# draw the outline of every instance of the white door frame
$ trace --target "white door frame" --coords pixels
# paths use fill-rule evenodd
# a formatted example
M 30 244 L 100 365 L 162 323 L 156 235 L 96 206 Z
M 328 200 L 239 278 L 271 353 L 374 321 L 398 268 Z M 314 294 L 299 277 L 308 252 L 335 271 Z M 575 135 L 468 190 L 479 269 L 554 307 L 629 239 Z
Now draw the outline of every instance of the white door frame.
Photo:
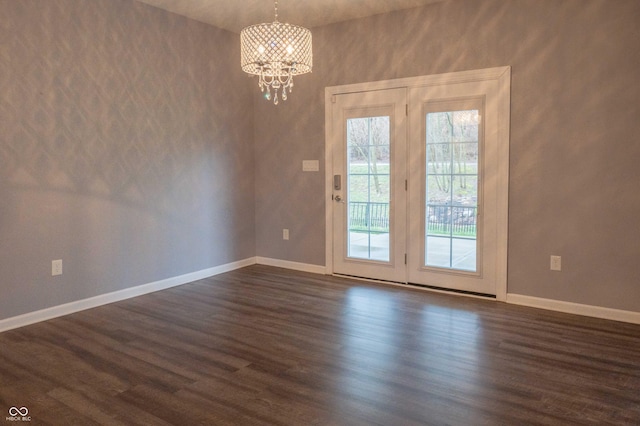
M 408 97 L 405 88 L 380 90 L 337 95 L 333 110 L 333 123 L 341 122 L 343 126 L 340 132 L 336 131 L 332 136 L 336 139 L 330 143 L 334 150 L 332 175 L 341 175 L 343 179 L 342 190 L 334 190 L 333 195 L 344 198 L 343 202 L 333 202 L 334 209 L 333 224 L 335 228 L 332 234 L 334 239 L 333 265 L 334 273 L 373 278 L 402 283 L 406 282 L 407 270 L 405 261 L 407 229 L 407 193 L 405 189 L 407 148 L 407 128 L 406 101 Z M 350 253 L 351 243 L 351 233 L 348 224 L 350 197 L 349 184 L 351 177 L 347 152 L 344 145 L 349 143 L 345 124 L 352 118 L 384 116 L 389 119 L 388 147 L 390 156 L 389 195 L 389 205 L 388 259 L 365 258 Z M 337 234 L 337 228 L 344 231 Z
M 498 140 L 497 203 L 497 218 L 496 289 L 496 300 L 506 301 L 507 286 L 508 208 L 509 162 L 510 112 L 510 98 L 511 66 L 500 67 L 390 80 L 329 87 L 325 88 L 325 218 L 326 227 L 325 250 L 326 274 L 333 274 L 333 207 L 332 203 L 333 185 L 333 147 L 332 108 L 333 96 L 340 94 L 398 88 L 407 88 L 490 80 L 498 81 Z

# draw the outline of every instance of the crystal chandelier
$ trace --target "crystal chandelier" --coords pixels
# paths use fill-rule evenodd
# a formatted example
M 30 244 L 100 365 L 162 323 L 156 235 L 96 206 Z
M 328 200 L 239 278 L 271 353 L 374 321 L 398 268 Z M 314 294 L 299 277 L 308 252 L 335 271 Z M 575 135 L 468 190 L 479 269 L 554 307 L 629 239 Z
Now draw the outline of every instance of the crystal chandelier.
M 241 65 L 244 72 L 259 76 L 258 84 L 262 92 L 266 90 L 265 97 L 269 100 L 273 97 L 274 104 L 278 104 L 278 91 L 281 90 L 281 98 L 285 101 L 293 86 L 293 76 L 310 72 L 312 68 L 312 35 L 308 29 L 298 26 L 278 22 L 277 0 L 274 2 L 275 14 L 275 21 L 269 24 L 265 23 L 254 25 L 244 28 L 241 32 Z

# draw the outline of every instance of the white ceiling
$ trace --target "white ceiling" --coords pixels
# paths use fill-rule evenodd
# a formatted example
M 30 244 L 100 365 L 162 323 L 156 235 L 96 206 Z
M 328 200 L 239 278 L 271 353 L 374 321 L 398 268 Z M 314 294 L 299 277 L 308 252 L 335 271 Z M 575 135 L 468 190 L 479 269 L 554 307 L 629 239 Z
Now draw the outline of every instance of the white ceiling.
M 440 2 L 446 0 L 278 0 L 278 21 L 285 23 L 289 23 L 306 27 L 312 27 L 399 10 L 422 6 L 426 4 Z M 203 22 L 238 33 L 245 27 L 250 25 L 274 21 L 274 0 L 137 0 L 145 3 L 154 6 Z

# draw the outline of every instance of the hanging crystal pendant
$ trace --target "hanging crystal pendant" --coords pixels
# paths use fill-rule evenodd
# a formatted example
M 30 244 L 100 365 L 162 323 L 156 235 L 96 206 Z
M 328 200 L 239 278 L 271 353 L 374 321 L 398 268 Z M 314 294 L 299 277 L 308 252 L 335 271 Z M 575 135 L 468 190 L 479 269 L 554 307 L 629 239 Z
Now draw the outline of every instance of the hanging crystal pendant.
M 282 99 L 287 100 L 287 89 L 290 93 L 293 86 L 293 76 L 310 72 L 312 68 L 312 38 L 311 33 L 308 29 L 294 25 L 278 23 L 277 2 L 275 0 L 275 19 L 273 23 L 269 24 L 264 23 L 247 27 L 241 31 L 241 65 L 244 72 L 259 76 L 258 85 L 262 91 L 267 90 L 266 99 L 271 99 L 271 88 L 274 92 L 274 104 L 278 104 L 278 90 L 282 89 Z

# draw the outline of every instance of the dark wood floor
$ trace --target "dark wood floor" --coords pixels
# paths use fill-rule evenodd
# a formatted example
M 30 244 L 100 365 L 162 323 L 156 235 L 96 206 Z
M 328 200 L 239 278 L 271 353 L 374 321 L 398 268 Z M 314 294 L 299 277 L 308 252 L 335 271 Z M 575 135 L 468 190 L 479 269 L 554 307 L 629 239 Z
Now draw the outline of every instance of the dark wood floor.
M 0 424 L 4 421 L 10 407 L 28 407 L 31 424 L 72 425 L 415 425 L 501 425 L 640 424 L 640 326 L 550 312 L 487 301 L 282 270 L 263 266 L 253 266 L 205 280 L 0 334 Z

